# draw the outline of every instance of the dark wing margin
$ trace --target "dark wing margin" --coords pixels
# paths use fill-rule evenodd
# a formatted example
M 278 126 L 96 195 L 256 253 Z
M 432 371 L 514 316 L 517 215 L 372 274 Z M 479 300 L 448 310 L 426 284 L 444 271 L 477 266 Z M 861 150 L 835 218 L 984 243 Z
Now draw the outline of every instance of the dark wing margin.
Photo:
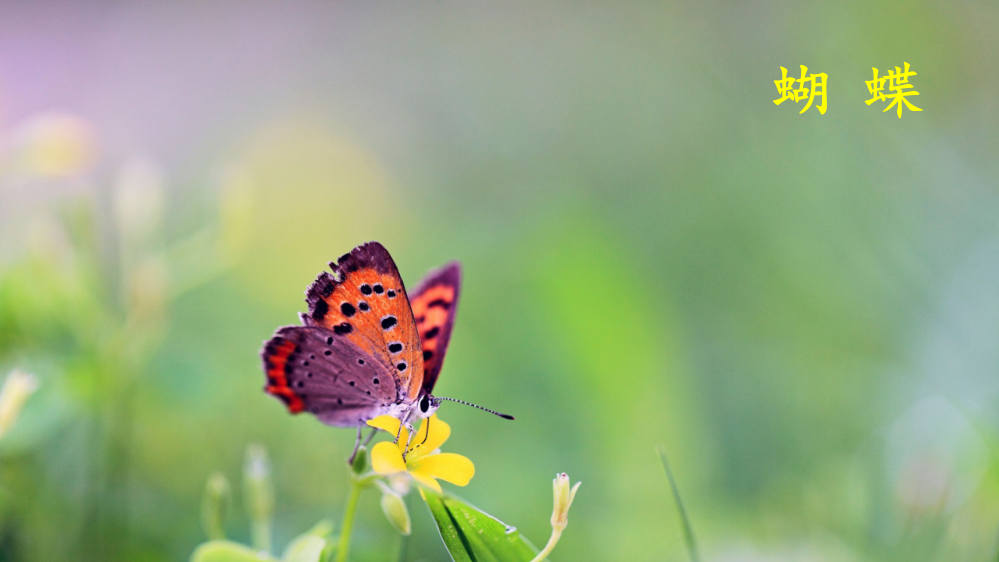
M 268 393 L 274 396 L 283 402 L 291 413 L 296 414 L 301 413 L 305 408 L 304 402 L 301 396 L 292 389 L 288 379 L 289 359 L 299 347 L 295 342 L 280 333 L 286 328 L 282 328 L 278 333 L 266 342 L 261 353 L 267 384 L 263 389 Z
M 410 302 L 422 343 L 424 366 L 423 391 L 430 395 L 440 373 L 453 328 L 461 285 L 461 267 L 459 262 L 451 262 L 440 268 L 429 273 L 415 290 L 410 294 Z
M 373 269 L 379 274 L 391 276 L 398 279 L 401 285 L 401 279 L 396 266 L 389 253 L 379 242 L 371 241 L 356 247 L 333 262 L 328 264 L 332 272 L 322 272 L 306 291 L 306 301 L 309 307 L 309 311 L 307 317 L 310 324 L 322 326 L 329 309 L 326 299 L 341 285 L 346 281 L 346 275 L 364 269 Z

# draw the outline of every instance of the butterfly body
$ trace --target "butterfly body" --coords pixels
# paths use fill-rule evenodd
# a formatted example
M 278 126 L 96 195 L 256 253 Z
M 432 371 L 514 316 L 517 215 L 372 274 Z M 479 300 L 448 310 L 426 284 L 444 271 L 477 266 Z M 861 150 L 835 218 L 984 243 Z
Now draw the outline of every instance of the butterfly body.
M 360 426 L 370 419 L 387 414 L 406 422 L 431 415 L 439 403 L 432 395 L 452 330 L 460 285 L 460 267 L 455 262 L 430 274 L 410 297 L 389 253 L 378 242 L 369 242 L 356 248 L 330 264 L 331 272 L 322 272 L 305 293 L 309 311 L 300 315 L 304 325 L 282 327 L 265 344 L 261 354 L 267 379 L 266 391 L 281 400 L 292 413 L 310 412 L 327 425 L 346 427 Z

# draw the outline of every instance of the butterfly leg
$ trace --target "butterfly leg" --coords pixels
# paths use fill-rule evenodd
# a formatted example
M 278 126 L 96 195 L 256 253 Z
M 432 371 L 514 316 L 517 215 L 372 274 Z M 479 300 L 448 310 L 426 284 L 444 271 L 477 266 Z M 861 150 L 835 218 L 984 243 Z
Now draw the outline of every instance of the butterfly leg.
M 405 451 L 403 454 L 403 460 L 406 461 L 406 455 L 410 450 L 410 446 L 413 440 L 415 431 L 414 426 L 409 423 L 404 424 L 406 425 L 408 432 L 408 436 Z
M 404 461 L 409 450 L 409 446 L 413 438 L 414 432 L 414 426 L 409 422 L 414 416 L 416 411 L 414 403 L 414 408 L 410 409 L 403 418 L 400 419 L 400 427 L 396 437 L 395 443 L 398 443 L 401 433 L 401 429 L 405 426 L 408 431 L 407 443 L 402 456 Z
M 364 442 L 362 446 L 367 447 L 369 444 L 373 439 L 377 433 L 378 429 L 376 428 L 372 428 L 371 432 L 367 438 Z
M 398 429 L 397 434 L 393 443 L 397 444 L 401 436 L 401 431 L 403 427 L 406 427 L 409 432 L 410 436 L 412 435 L 413 427 L 409 422 L 413 415 L 413 410 L 409 410 L 404 417 L 400 418 L 400 424 Z
M 357 435 L 354 448 L 352 453 L 348 459 L 347 462 L 348 465 L 353 465 L 356 456 L 361 444 L 362 434 L 362 425 L 359 423 L 357 427 Z M 370 442 L 370 436 L 369 439 Z
M 393 442 L 395 444 L 397 444 L 401 436 L 401 431 L 404 425 L 404 423 L 400 421 L 399 429 L 398 427 L 397 434 Z

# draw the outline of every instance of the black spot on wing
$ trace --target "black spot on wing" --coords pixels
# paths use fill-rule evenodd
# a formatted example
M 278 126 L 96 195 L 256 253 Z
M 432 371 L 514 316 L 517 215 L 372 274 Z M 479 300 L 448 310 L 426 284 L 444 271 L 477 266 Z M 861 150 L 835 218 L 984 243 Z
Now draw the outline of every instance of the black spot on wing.
M 341 303 L 340 309 L 343 315 L 348 318 L 352 317 L 356 313 L 356 309 L 352 304 L 348 302 Z
M 322 272 L 306 291 L 306 300 L 309 306 L 309 313 L 301 316 L 306 325 L 322 322 L 329 310 L 329 305 L 323 302 L 332 295 L 349 274 L 364 268 L 373 268 L 381 275 L 387 274 L 398 279 L 398 271 L 388 251 L 380 243 L 372 241 L 356 247 L 350 252 L 343 255 L 335 262 L 328 263 L 332 273 Z M 361 289 L 364 294 L 369 295 L 376 292 L 372 287 L 366 284 Z M 382 286 L 381 294 L 386 288 Z
M 397 320 L 395 316 L 389 315 L 381 319 L 381 326 L 383 330 L 388 330 L 392 328 L 397 324 Z
M 318 300 L 313 304 L 314 308 L 312 314 L 312 318 L 317 321 L 322 321 L 326 315 L 328 311 L 328 305 L 325 300 Z
M 345 335 L 351 333 L 353 328 L 351 324 L 345 322 L 334 326 L 333 331 L 338 335 Z
M 321 321 L 325 316 L 328 311 L 328 305 L 325 301 L 334 291 L 338 283 L 334 277 L 326 272 L 322 272 L 308 288 L 306 292 L 306 301 L 309 306 L 309 314 L 303 319 L 307 324 L 312 321 Z
M 431 339 L 435 338 L 438 334 L 440 330 L 438 326 L 435 326 L 429 330 L 423 335 L 424 339 Z

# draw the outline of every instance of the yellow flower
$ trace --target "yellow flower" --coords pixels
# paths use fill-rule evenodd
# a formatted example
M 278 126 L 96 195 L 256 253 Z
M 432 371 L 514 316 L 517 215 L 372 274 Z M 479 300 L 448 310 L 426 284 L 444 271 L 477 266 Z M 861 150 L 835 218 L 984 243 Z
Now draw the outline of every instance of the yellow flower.
M 466 486 L 475 473 L 474 465 L 469 459 L 461 455 L 452 453 L 440 453 L 439 448 L 450 436 L 450 426 L 435 416 L 423 421 L 407 451 L 408 431 L 404 426 L 400 431 L 400 421 L 392 416 L 384 415 L 367 422 L 371 426 L 388 432 L 392 435 L 399 435 L 398 444 L 387 441 L 377 443 L 371 451 L 372 468 L 375 472 L 384 475 L 407 473 L 419 483 L 439 493 L 443 492 L 436 479 L 441 479 L 459 486 Z

